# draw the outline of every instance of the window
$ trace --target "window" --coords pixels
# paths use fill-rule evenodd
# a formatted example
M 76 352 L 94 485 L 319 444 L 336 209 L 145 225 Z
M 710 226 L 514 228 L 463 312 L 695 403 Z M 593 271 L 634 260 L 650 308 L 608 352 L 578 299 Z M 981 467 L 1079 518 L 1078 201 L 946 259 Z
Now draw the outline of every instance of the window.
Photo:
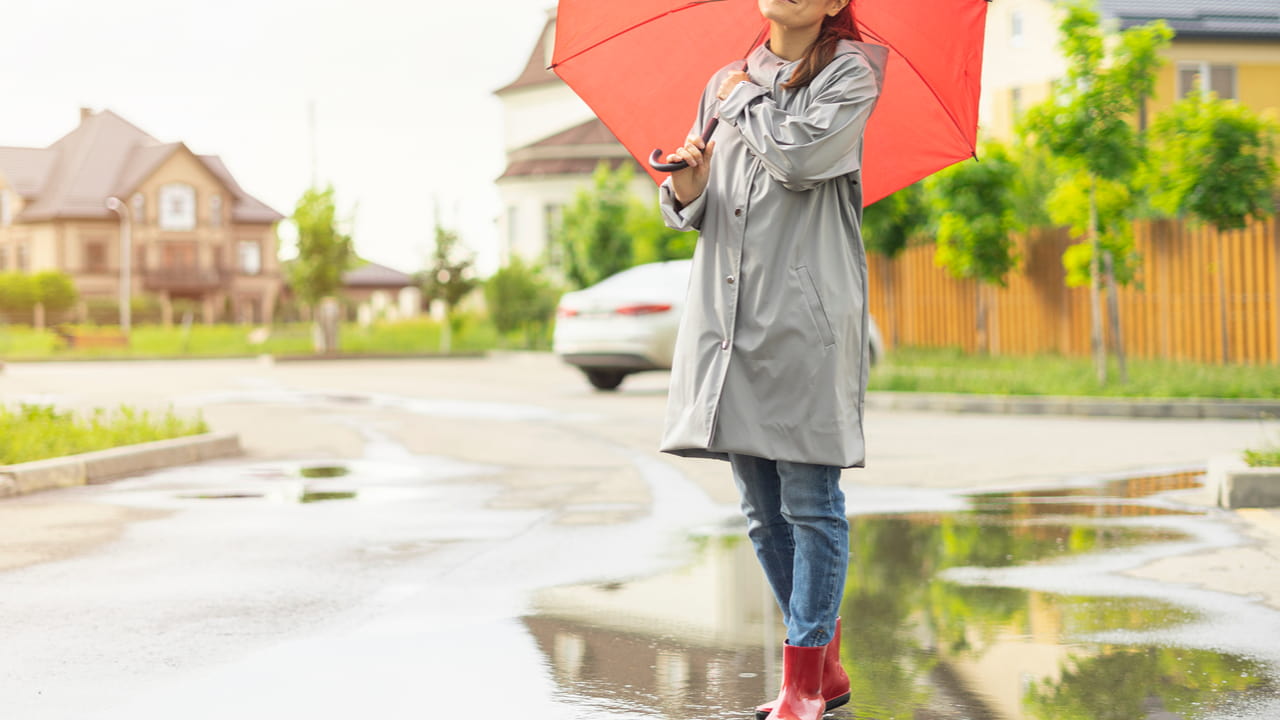
M 248 275 L 257 275 L 261 273 L 262 256 L 261 249 L 261 245 L 256 241 L 240 241 L 238 245 L 239 263 L 239 267 L 242 273 Z
M 0 191 L 0 226 L 6 226 L 10 225 L 12 220 L 9 193 L 6 191 Z
M 159 196 L 159 222 L 162 230 L 185 231 L 194 230 L 196 226 L 196 195 L 195 188 L 189 185 L 178 183 L 161 186 Z
M 1179 62 L 1177 76 L 1178 86 L 1177 90 L 1178 98 L 1184 98 L 1193 92 L 1213 93 L 1222 99 L 1237 99 L 1237 87 L 1236 66 L 1229 64 L 1212 64 L 1205 62 Z
M 546 247 L 546 259 L 549 267 L 558 268 L 563 264 L 563 254 L 559 234 L 562 222 L 564 204 L 549 203 L 544 206 L 544 227 Z
M 85 243 L 84 249 L 85 267 L 86 272 L 91 273 L 107 273 L 107 249 L 106 242 L 99 240 L 90 240 Z
M 7 270 L 8 255 L 8 251 L 6 247 L 0 246 L 0 273 Z
M 140 192 L 132 197 L 132 222 L 139 225 L 146 224 L 146 207 L 145 198 Z
M 1025 39 L 1024 28 L 1024 19 L 1021 11 L 1016 10 L 1011 13 L 1010 20 L 1010 46 L 1016 48 L 1020 48 L 1024 46 Z
M 1016 122 L 1021 115 L 1023 110 L 1023 104 L 1022 91 L 1020 87 L 1015 87 L 1010 90 L 1010 105 L 1013 120 Z
M 214 227 L 222 227 L 223 202 L 221 194 L 214 194 L 210 196 L 209 204 L 210 220 L 210 225 Z
M 28 262 L 29 262 L 27 249 L 24 244 L 18 244 L 15 248 L 15 269 L 19 272 L 26 272 L 28 269 Z

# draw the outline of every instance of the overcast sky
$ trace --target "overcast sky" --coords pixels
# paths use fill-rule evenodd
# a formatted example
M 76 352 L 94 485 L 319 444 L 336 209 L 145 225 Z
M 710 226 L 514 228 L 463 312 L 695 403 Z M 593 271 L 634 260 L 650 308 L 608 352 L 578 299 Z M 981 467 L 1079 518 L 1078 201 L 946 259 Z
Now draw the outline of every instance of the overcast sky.
M 341 211 L 353 215 L 357 250 L 363 257 L 407 271 L 419 270 L 431 248 L 433 202 L 438 200 L 445 225 L 457 228 L 488 272 L 496 263 L 494 220 L 500 210 L 493 182 L 504 165 L 500 104 L 491 92 L 514 79 L 526 61 L 554 0 L 230 0 L 190 2 L 167 0 L 4 0 L 0 20 L 0 145 L 45 147 L 76 127 L 80 106 L 114 111 L 163 142 L 184 141 L 195 153 L 220 155 L 244 189 L 287 216 L 312 179 L 308 105 L 316 106 L 319 180 L 335 184 Z

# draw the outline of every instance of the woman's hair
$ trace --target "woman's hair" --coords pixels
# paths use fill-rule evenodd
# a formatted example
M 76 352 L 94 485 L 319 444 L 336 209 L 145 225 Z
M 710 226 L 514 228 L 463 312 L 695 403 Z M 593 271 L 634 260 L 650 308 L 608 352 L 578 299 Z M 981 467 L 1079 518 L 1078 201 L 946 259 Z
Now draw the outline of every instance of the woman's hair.
M 862 37 L 855 24 L 852 0 L 837 15 L 825 17 L 818 37 L 808 49 L 790 79 L 782 86 L 786 89 L 793 89 L 807 86 L 834 58 L 837 46 L 841 40 L 861 41 Z

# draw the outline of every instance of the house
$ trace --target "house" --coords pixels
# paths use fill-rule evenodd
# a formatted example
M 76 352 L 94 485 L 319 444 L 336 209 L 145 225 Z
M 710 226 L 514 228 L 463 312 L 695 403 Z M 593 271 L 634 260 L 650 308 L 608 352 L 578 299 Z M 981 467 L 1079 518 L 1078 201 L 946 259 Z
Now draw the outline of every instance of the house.
M 1099 0 L 1104 19 L 1120 30 L 1163 18 L 1175 32 L 1171 47 L 1165 53 L 1166 64 L 1158 71 L 1155 92 L 1138 121 L 1142 124 L 1193 91 L 1214 91 L 1219 97 L 1234 99 L 1257 112 L 1280 114 L 1280 4 L 1273 0 Z M 1059 50 L 1060 3 L 1053 0 L 1005 0 L 990 5 L 987 27 L 980 123 L 985 135 L 1006 140 L 1013 138 L 1017 119 L 1025 109 L 1048 98 L 1053 82 L 1066 75 L 1066 64 Z
M 131 294 L 158 298 L 166 324 L 173 321 L 175 302 L 193 303 L 206 323 L 221 320 L 264 322 L 271 318 L 283 284 L 278 260 L 275 224 L 284 217 L 243 190 L 218 156 L 194 154 L 183 142 L 161 142 L 108 109 L 97 112 L 81 108 L 79 126 L 46 148 L 0 147 L 0 271 L 36 272 L 57 269 L 71 276 L 83 299 L 115 300 L 119 293 L 124 228 L 129 226 Z M 121 202 L 120 216 L 107 207 L 109 197 Z
M 615 169 L 627 163 L 636 168 L 631 192 L 656 201 L 656 188 L 649 177 L 583 101 L 548 68 L 554 43 L 555 11 L 551 10 L 527 63 L 515 80 L 494 92 L 503 104 L 506 168 L 496 182 L 504 208 L 498 222 L 501 265 L 506 265 L 513 256 L 545 264 L 554 271 L 560 267 L 560 254 L 552 241 L 563 211 L 579 190 L 589 187 L 592 174 L 601 161 Z
M 347 302 L 356 307 L 356 317 L 364 325 L 377 318 L 389 317 L 396 319 L 417 317 L 422 306 L 422 293 L 414 277 L 393 268 L 371 262 L 366 262 L 342 275 L 342 295 Z

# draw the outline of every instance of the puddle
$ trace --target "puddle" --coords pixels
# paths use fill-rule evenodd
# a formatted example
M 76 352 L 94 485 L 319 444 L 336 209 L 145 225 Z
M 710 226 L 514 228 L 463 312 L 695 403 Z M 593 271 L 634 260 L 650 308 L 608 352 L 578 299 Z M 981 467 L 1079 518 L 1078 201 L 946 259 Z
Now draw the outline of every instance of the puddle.
M 352 491 L 315 491 L 304 488 L 298 492 L 288 493 L 261 493 L 243 492 L 179 494 L 179 499 L 210 500 L 253 500 L 280 499 L 305 504 L 338 500 L 348 500 L 355 499 L 359 493 Z
M 328 492 L 312 491 L 305 491 L 298 496 L 298 502 L 305 504 L 339 500 L 349 500 L 357 497 L 357 493 L 349 491 Z
M 1067 565 L 1191 541 L 1187 523 L 1210 522 L 1160 505 L 1159 492 L 1196 487 L 1197 475 L 1116 481 L 1099 487 L 973 496 L 970 510 L 851 517 L 851 555 L 841 614 L 844 626 L 842 657 L 853 687 L 851 704 L 826 715 L 834 720 L 1089 720 L 1275 718 L 1278 707 L 1275 659 L 1151 639 L 1208 623 L 1226 635 L 1264 632 L 1245 617 L 1172 601 L 1171 596 L 1105 593 L 1088 582 L 1073 583 L 1068 593 L 955 582 L 950 571 L 1033 567 L 1068 576 Z M 696 562 L 678 572 L 627 582 L 547 589 L 536 598 L 536 613 L 523 620 L 547 661 L 563 701 L 591 710 L 590 717 L 739 718 L 775 692 L 781 675 L 776 651 L 786 634 L 746 537 L 739 534 L 696 539 Z
M 343 466 L 324 465 L 320 466 L 307 466 L 299 468 L 299 475 L 305 478 L 328 478 L 341 477 L 350 474 L 350 468 Z

